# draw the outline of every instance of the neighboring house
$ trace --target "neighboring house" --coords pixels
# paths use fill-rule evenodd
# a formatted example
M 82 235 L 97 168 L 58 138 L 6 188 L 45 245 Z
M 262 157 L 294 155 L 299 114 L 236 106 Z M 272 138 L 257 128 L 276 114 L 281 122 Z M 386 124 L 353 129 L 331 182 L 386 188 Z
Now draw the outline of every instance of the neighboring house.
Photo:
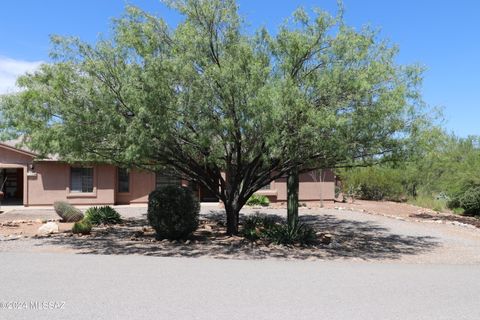
M 56 201 L 67 201 L 73 204 L 82 205 L 103 205 L 145 203 L 148 201 L 148 194 L 157 187 L 170 184 L 184 185 L 188 183 L 165 175 L 133 169 L 129 170 L 106 164 L 85 165 L 77 164 L 69 164 L 53 158 L 49 159 L 39 159 L 35 153 L 23 148 L 17 148 L 14 143 L 0 143 L 0 188 L 4 183 L 3 190 L 6 196 L 2 204 L 15 204 L 27 206 L 38 206 L 51 205 Z M 332 172 L 327 170 L 315 177 L 311 174 L 302 174 L 300 178 L 300 186 L 299 195 L 300 201 L 305 202 L 334 199 L 334 190 L 335 178 Z M 286 202 L 286 179 L 278 179 L 256 193 L 268 196 L 271 202 Z M 202 202 L 218 202 L 217 198 L 204 188 L 192 183 L 192 188 Z

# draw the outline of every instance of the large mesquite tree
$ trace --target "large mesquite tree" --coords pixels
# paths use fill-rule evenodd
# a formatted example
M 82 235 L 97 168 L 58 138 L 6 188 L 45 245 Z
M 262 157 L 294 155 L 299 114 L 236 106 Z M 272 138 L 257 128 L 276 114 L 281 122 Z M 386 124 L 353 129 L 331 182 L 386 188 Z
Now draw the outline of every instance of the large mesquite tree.
M 396 49 L 377 39 L 377 34 L 367 29 L 357 31 L 344 25 L 341 15 L 334 17 L 320 11 L 310 15 L 300 9 L 273 35 L 262 28 L 253 35 L 246 32 L 234 0 L 178 0 L 167 3 L 185 17 L 174 30 L 161 19 L 130 6 L 123 17 L 114 21 L 112 36 L 92 45 L 75 38 L 53 37 L 52 63 L 43 65 L 37 72 L 20 77 L 17 83 L 24 91 L 3 98 L 1 105 L 3 134 L 14 131 L 23 135 L 27 144 L 42 154 L 55 153 L 67 161 L 82 160 L 101 161 L 153 170 L 168 168 L 177 174 L 199 182 L 220 198 L 226 209 L 228 234 L 238 233 L 238 212 L 253 193 L 271 181 L 290 172 L 349 165 L 358 161 L 368 163 L 407 152 L 417 120 L 419 70 L 414 67 L 403 67 L 395 64 Z

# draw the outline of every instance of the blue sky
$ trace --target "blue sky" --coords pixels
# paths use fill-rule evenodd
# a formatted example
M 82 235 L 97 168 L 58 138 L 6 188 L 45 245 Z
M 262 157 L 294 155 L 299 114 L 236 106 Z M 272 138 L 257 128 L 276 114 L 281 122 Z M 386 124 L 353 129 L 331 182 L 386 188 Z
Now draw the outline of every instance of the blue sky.
M 427 0 L 408 0 L 396 1 L 374 0 L 343 0 L 346 11 L 345 17 L 348 24 L 357 27 L 367 24 L 380 28 L 382 37 L 387 38 L 400 47 L 398 62 L 403 64 L 418 63 L 426 67 L 424 86 L 424 100 L 431 106 L 443 107 L 447 128 L 461 136 L 472 134 L 480 135 L 480 127 L 477 123 L 480 117 L 480 20 L 477 16 L 480 11 L 480 1 L 474 0 L 441 1 Z M 93 41 L 101 34 L 108 34 L 111 18 L 121 15 L 126 4 L 133 4 L 163 17 L 173 26 L 180 18 L 156 0 L 132 0 L 128 1 L 116 0 L 1 0 L 0 5 L 0 93 L 11 90 L 15 77 L 19 74 L 36 68 L 41 61 L 48 61 L 49 34 L 74 35 L 88 41 Z M 252 27 L 266 26 L 273 33 L 278 26 L 295 8 L 302 6 L 306 8 L 320 7 L 331 12 L 336 12 L 336 0 L 239 0 L 240 10 Z

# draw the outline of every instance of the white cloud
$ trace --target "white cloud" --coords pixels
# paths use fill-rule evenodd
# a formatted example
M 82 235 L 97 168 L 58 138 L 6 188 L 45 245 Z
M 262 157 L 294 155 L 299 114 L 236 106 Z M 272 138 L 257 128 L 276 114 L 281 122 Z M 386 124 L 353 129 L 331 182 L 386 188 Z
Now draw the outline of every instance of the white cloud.
M 18 91 L 18 86 L 17 88 L 15 84 L 17 77 L 26 73 L 35 71 L 44 61 L 30 61 L 18 60 L 10 58 L 0 56 L 0 94 L 8 93 Z

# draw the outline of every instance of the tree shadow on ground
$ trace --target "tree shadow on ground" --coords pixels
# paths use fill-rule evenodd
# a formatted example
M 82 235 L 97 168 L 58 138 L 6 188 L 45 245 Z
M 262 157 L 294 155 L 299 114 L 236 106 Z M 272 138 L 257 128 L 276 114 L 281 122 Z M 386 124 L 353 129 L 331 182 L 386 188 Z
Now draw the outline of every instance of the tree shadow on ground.
M 224 259 L 261 259 L 270 258 L 293 259 L 321 259 L 328 260 L 342 258 L 356 258 L 366 260 L 400 259 L 403 255 L 417 255 L 431 251 L 440 245 L 434 237 L 424 236 L 406 236 L 393 233 L 388 229 L 370 221 L 358 221 L 343 219 L 339 219 L 333 215 L 301 215 L 301 221 L 314 227 L 316 231 L 333 234 L 334 243 L 329 245 L 319 244 L 313 246 L 303 247 L 271 245 L 258 245 L 239 237 L 229 237 L 224 234 L 225 216 L 222 211 L 211 211 L 201 217 L 201 226 L 197 232 L 186 241 L 156 241 L 153 232 L 143 232 L 149 227 L 145 218 L 129 219 L 121 226 L 97 228 L 91 236 L 77 237 L 70 234 L 61 234 L 44 240 L 47 244 L 74 249 L 83 254 L 126 255 L 136 254 L 138 255 L 168 257 L 210 257 Z M 207 229 L 205 221 L 213 221 Z M 282 220 L 283 217 L 274 215 L 275 219 Z

